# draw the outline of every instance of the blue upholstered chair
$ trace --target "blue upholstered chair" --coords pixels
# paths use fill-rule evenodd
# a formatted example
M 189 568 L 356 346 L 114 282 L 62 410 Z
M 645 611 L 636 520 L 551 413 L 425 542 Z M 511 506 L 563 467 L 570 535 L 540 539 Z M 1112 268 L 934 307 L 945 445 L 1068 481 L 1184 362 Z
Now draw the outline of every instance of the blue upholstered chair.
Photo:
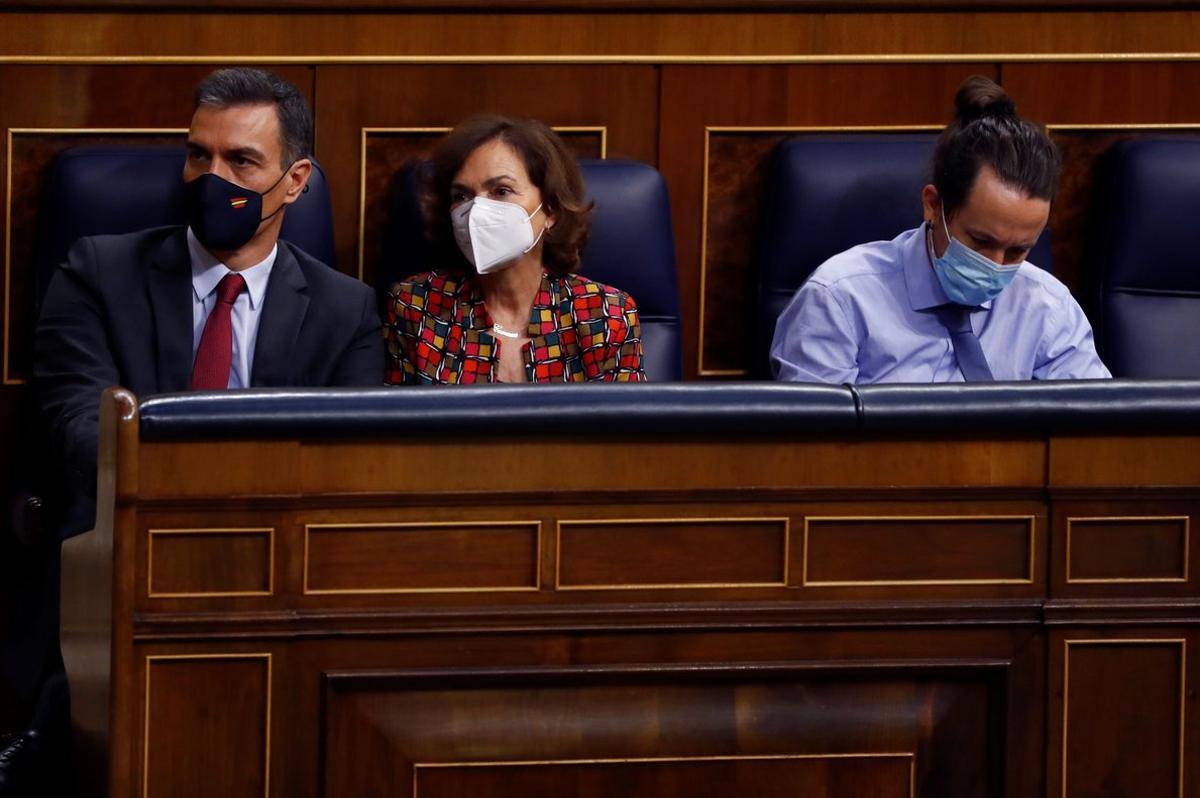
M 638 304 L 643 338 L 645 370 L 650 381 L 672 381 L 681 379 L 680 317 L 672 227 L 666 185 L 656 168 L 633 160 L 580 160 L 588 198 L 595 202 L 590 235 L 583 253 L 580 274 L 630 293 Z M 379 270 L 381 291 L 396 280 L 432 267 L 416 198 L 418 170 L 424 167 L 419 163 L 397 172 L 382 261 Z
M 185 223 L 182 176 L 185 154 L 183 147 L 82 147 L 64 151 L 52 162 L 40 207 L 34 253 L 38 299 L 42 296 L 56 267 L 65 260 L 66 252 L 78 238 L 89 235 L 125 233 L 159 226 Z M 331 266 L 335 265 L 333 227 L 329 191 L 322 169 L 314 163 L 308 191 L 286 210 L 280 236 Z
M 807 277 L 826 259 L 857 244 L 894 238 L 900 232 L 918 226 L 922 220 L 921 188 L 928 183 L 936 134 L 843 134 L 795 137 L 780 143 L 768 167 L 756 254 L 759 291 L 754 366 L 758 376 L 769 377 L 768 352 L 778 316 Z M 1028 260 L 1050 270 L 1049 235 L 1044 233 Z
M 1097 336 L 1101 355 L 1115 377 L 1200 377 L 1200 254 L 1200 228 L 1195 217 L 1200 206 L 1200 138 L 1149 138 L 1119 142 L 1108 155 L 1104 177 L 1105 201 L 1099 205 L 1094 237 L 1099 274 L 1100 312 Z

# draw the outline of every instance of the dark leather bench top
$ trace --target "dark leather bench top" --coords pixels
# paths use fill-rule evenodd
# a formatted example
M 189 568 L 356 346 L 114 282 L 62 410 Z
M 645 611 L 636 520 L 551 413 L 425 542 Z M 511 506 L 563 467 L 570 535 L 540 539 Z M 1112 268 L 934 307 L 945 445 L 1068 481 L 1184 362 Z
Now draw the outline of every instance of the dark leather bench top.
M 832 386 L 765 382 L 584 385 L 445 386 L 359 389 L 285 389 L 167 394 L 148 398 L 140 405 L 142 438 L 149 440 L 219 438 L 464 436 L 627 435 L 658 436 L 745 435 L 761 439 L 779 436 L 814 437 L 860 433 L 872 437 L 894 434 L 951 435 L 1105 434 L 1200 431 L 1200 380 L 1100 380 L 1092 381 L 925 385 Z
M 215 437 L 234 438 L 309 436 L 366 437 L 576 434 L 600 437 L 610 435 L 753 434 L 762 438 L 778 434 L 854 432 L 859 422 L 852 394 L 840 386 L 759 383 L 709 384 L 662 383 L 656 384 L 447 386 L 357 389 L 284 389 L 166 394 L 145 399 L 140 405 L 141 437 L 150 440 Z

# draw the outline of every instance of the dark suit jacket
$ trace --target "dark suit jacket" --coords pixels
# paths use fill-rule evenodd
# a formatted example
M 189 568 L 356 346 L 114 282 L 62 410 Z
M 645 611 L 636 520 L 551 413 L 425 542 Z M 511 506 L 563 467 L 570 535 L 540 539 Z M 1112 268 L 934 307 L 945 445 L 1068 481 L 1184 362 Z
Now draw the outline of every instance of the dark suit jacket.
M 123 235 L 80 238 L 53 277 L 44 300 L 35 339 L 35 374 L 41 407 L 54 445 L 68 469 L 68 482 L 94 497 L 97 458 L 99 397 L 105 388 L 119 384 L 140 396 L 188 390 L 193 359 L 192 274 L 185 227 L 169 226 Z M 380 320 L 374 292 L 364 284 L 333 269 L 281 239 L 268 284 L 255 345 L 251 381 L 253 387 L 382 385 L 385 364 Z M 82 506 L 75 505 L 61 527 L 65 536 L 87 530 L 92 524 L 95 505 Z

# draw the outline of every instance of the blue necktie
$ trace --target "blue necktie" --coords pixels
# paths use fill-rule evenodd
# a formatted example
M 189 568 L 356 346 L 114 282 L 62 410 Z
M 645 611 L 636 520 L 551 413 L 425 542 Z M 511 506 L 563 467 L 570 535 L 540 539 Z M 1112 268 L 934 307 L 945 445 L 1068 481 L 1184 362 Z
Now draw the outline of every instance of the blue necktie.
M 936 308 L 937 317 L 950 333 L 952 345 L 961 371 L 966 382 L 985 382 L 994 380 L 979 341 L 972 329 L 970 321 L 970 313 L 977 308 L 952 303 Z

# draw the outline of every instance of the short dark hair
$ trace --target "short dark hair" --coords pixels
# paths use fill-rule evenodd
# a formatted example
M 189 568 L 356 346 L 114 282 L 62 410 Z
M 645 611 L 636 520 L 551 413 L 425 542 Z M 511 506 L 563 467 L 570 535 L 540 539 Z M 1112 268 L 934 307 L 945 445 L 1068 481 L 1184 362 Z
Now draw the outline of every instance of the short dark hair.
M 484 114 L 471 117 L 459 124 L 439 142 L 432 156 L 432 168 L 425 173 L 422 200 L 428 235 L 437 267 L 452 273 L 468 275 L 473 269 L 455 243 L 450 215 L 452 182 L 472 152 L 487 142 L 500 140 L 511 146 L 521 159 L 532 183 L 539 188 L 546 211 L 555 215 L 555 224 L 543 233 L 543 264 L 547 271 L 557 275 L 568 274 L 577 270 L 589 230 L 589 219 L 592 203 L 585 202 L 583 178 L 575 158 L 558 135 L 540 121 Z
M 932 181 L 938 192 L 947 216 L 964 205 L 981 168 L 986 165 L 995 171 L 1002 182 L 1025 193 L 1029 197 L 1052 201 L 1056 195 L 1061 162 L 1057 148 L 1042 127 L 1018 116 L 1014 102 L 1001 87 L 988 78 L 976 75 L 963 82 L 955 96 L 955 117 L 939 136 L 934 153 Z
M 304 97 L 292 83 L 268 71 L 256 68 L 236 67 L 217 70 L 206 77 L 196 88 L 194 94 L 194 110 L 204 106 L 222 109 L 236 106 L 267 104 L 275 107 L 279 124 L 282 148 L 282 164 L 285 169 L 296 161 L 310 156 L 312 148 L 313 126 L 311 111 Z

